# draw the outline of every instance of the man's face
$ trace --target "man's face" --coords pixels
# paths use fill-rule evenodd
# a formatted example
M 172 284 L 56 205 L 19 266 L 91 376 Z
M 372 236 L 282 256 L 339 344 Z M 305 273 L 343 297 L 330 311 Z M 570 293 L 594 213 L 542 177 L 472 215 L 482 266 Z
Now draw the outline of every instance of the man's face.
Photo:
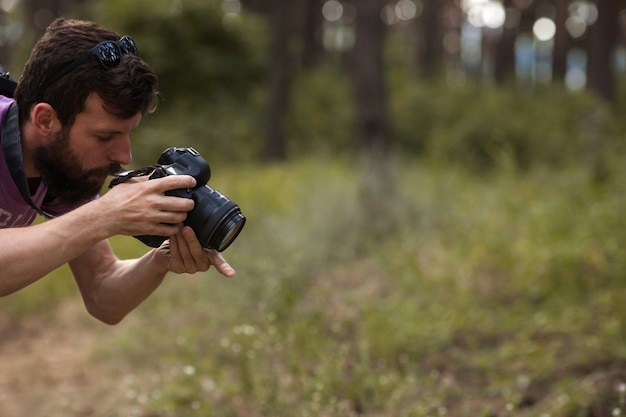
M 75 121 L 69 130 L 65 129 L 57 132 L 53 140 L 37 149 L 34 154 L 34 161 L 43 181 L 48 187 L 50 194 L 67 204 L 77 204 L 91 198 L 99 192 L 108 176 L 119 171 L 122 165 L 128 164 L 132 161 L 129 133 L 137 127 L 141 119 L 141 113 L 129 119 L 121 119 L 105 111 L 100 98 L 94 93 L 87 98 L 84 111 L 77 115 Z

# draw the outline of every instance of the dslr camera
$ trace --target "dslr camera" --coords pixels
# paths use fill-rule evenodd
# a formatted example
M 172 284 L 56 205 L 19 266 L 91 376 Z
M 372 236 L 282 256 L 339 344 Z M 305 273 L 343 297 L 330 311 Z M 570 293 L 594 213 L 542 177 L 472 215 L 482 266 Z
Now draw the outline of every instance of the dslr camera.
M 194 207 L 188 214 L 184 224 L 191 227 L 204 247 L 222 252 L 234 241 L 241 231 L 246 221 L 237 204 L 230 200 L 218 191 L 206 185 L 210 177 L 210 167 L 206 160 L 193 148 L 177 148 L 173 147 L 165 150 L 158 160 L 158 164 L 140 169 L 119 174 L 111 181 L 110 188 L 131 178 L 148 175 L 150 180 L 171 175 L 190 175 L 196 179 L 197 185 L 191 189 L 179 189 L 168 191 L 166 195 L 192 199 L 195 203 Z M 153 247 L 158 247 L 168 238 L 163 236 L 144 235 L 135 237 L 147 245 Z

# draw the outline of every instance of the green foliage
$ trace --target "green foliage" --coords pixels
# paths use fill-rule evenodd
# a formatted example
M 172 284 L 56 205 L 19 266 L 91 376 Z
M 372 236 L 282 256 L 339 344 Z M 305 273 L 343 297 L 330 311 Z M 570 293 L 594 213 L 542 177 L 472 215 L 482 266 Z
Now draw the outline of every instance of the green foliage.
M 369 416 L 476 415 L 538 415 L 549 406 L 553 416 L 574 416 L 578 410 L 605 401 L 604 406 L 621 407 L 614 384 L 595 394 L 579 384 L 592 372 L 600 376 L 625 359 L 626 326 L 623 281 L 626 259 L 623 249 L 626 239 L 621 213 L 626 209 L 623 168 L 601 187 L 594 185 L 591 171 L 580 167 L 559 171 L 535 169 L 523 176 L 505 171 L 499 175 L 475 177 L 460 169 L 396 161 L 397 193 L 390 212 L 403 227 L 364 246 L 361 232 L 368 224 L 356 187 L 360 172 L 341 161 L 308 159 L 279 166 L 228 169 L 216 185 L 238 201 L 250 220 L 239 239 L 225 254 L 239 272 L 234 279 L 219 278 L 214 272 L 186 278 L 171 277 L 134 315 L 136 321 L 107 346 L 103 354 L 126 358 L 140 373 L 151 371 L 160 377 L 144 389 L 146 415 L 164 416 L 363 415 Z M 568 392 L 572 395 L 553 402 L 550 398 Z
M 127 16 L 125 24 L 129 33 L 137 33 L 141 41 L 141 53 L 159 75 L 159 88 L 164 99 L 162 105 L 167 108 L 170 103 L 175 104 L 182 98 L 201 106 L 225 93 L 245 98 L 246 91 L 263 79 L 262 68 L 248 55 L 248 47 L 237 32 L 227 30 L 222 23 L 223 14 L 210 7 L 185 8 L 174 18 L 167 15 L 150 15 L 143 13 Z
M 132 34 L 138 45 L 143 58 L 148 62 L 158 75 L 161 98 L 157 114 L 147 117 L 134 137 L 135 158 L 137 166 L 154 163 L 163 149 L 172 146 L 194 146 L 212 162 L 218 157 L 232 161 L 248 160 L 257 156 L 261 145 L 265 97 L 262 87 L 265 76 L 265 36 L 263 20 L 245 13 L 227 16 L 222 9 L 222 1 L 168 1 L 156 3 L 144 0 L 130 3 L 123 1 L 101 2 L 95 4 L 94 15 L 98 16 L 98 21 L 122 33 Z
M 561 86 L 498 86 L 481 84 L 444 69 L 439 80 L 422 80 L 412 69 L 412 46 L 404 32 L 398 31 L 389 36 L 385 54 L 391 134 L 390 139 L 396 150 L 446 166 L 459 164 L 484 173 L 498 167 L 515 170 L 526 170 L 536 166 L 559 166 L 583 164 L 593 170 L 596 180 L 602 182 L 620 162 L 611 156 L 623 152 L 626 126 L 622 120 L 624 80 L 618 79 L 618 101 L 613 111 L 596 98 L 584 93 L 570 93 Z M 249 161 L 258 159 L 265 140 L 268 93 L 267 76 L 271 63 L 267 58 L 268 34 L 266 18 L 243 10 L 238 14 L 229 14 L 221 0 L 168 0 L 157 2 L 150 0 L 112 0 L 104 2 L 93 2 L 75 11 L 136 39 L 142 54 L 159 75 L 162 98 L 158 113 L 146 119 L 135 135 L 136 164 L 150 164 L 168 146 L 195 146 L 211 160 Z M 295 73 L 290 96 L 286 124 L 289 155 L 295 157 L 312 154 L 353 155 L 358 146 L 354 126 L 355 112 L 349 68 L 332 55 L 323 65 Z
M 400 76 L 392 85 L 396 99 L 391 101 L 397 146 L 410 152 L 424 154 L 443 164 L 459 163 L 479 171 L 500 167 L 523 169 L 539 165 L 561 166 L 582 163 L 589 165 L 597 163 L 601 154 L 618 143 L 616 121 L 608 107 L 585 93 L 569 93 L 561 87 L 553 86 L 531 92 L 471 84 L 465 85 L 455 85 L 447 83 L 413 83 Z
M 354 106 L 352 102 L 351 81 L 347 73 L 336 65 L 327 64 L 311 71 L 306 71 L 300 74 L 295 81 L 290 99 L 288 126 L 288 135 L 290 143 L 290 154 L 297 155 L 305 155 L 311 153 L 346 153 L 353 150 L 357 144 L 354 133 Z
M 480 84 L 445 71 L 439 80 L 419 80 L 406 58 L 409 43 L 398 32 L 389 38 L 385 57 L 392 145 L 397 151 L 429 159 L 441 165 L 460 164 L 475 171 L 486 172 L 498 167 L 515 170 L 527 170 L 534 166 L 559 166 L 583 164 L 594 171 L 597 180 L 602 181 L 610 173 L 615 162 L 609 156 L 624 143 L 620 138 L 626 127 L 606 105 L 586 93 L 572 93 L 559 86 L 511 86 L 506 88 Z M 131 2 L 116 0 L 94 3 L 93 15 L 101 22 L 123 33 L 130 33 L 136 38 L 143 56 L 153 66 L 160 78 L 162 97 L 159 113 L 137 131 L 135 148 L 140 150 L 138 164 L 152 163 L 161 150 L 172 145 L 194 146 L 206 153 L 230 161 L 250 161 L 259 157 L 265 139 L 268 92 L 266 76 L 271 64 L 267 59 L 268 32 L 264 18 L 244 11 L 237 15 L 226 15 L 221 1 L 169 0 L 155 4 L 149 0 Z M 295 74 L 290 95 L 286 125 L 289 155 L 295 157 L 311 154 L 352 155 L 358 146 L 354 127 L 355 107 L 348 67 L 330 58 L 325 64 Z
M 249 221 L 239 238 L 225 254 L 239 274 L 230 280 L 211 272 L 185 277 L 171 276 L 128 320 L 99 343 L 98 360 L 111 360 L 130 373 L 123 387 L 133 394 L 119 407 L 133 409 L 133 415 L 170 416 L 356 416 L 490 415 L 574 417 L 584 410 L 623 410 L 626 405 L 621 387 L 626 381 L 626 311 L 624 283 L 626 233 L 622 214 L 626 209 L 626 171 L 622 165 L 601 186 L 594 182 L 593 171 L 583 166 L 558 170 L 534 168 L 523 174 L 505 170 L 486 176 L 471 175 L 467 169 L 402 159 L 395 160 L 395 191 L 387 215 L 403 226 L 375 239 L 363 232 L 372 224 L 358 189 L 363 172 L 343 160 L 310 158 L 280 165 L 224 167 L 213 183 L 240 204 Z M 5 300 L 3 311 L 11 317 L 37 313 L 68 296 L 78 297 L 66 268 Z M 111 242 L 120 257 L 135 257 L 147 250 L 138 240 L 118 236 Z
M 135 166 L 143 166 L 155 163 L 163 150 L 171 146 L 187 147 L 191 146 L 197 149 L 207 160 L 217 176 L 221 164 L 254 160 L 259 155 L 263 139 L 263 130 L 259 128 L 263 125 L 262 114 L 257 113 L 260 106 L 257 101 L 262 100 L 260 93 L 251 94 L 248 101 L 244 103 L 228 97 L 201 105 L 199 103 L 179 102 L 177 106 L 166 111 L 162 109 L 155 114 L 147 116 L 133 136 L 134 162 Z

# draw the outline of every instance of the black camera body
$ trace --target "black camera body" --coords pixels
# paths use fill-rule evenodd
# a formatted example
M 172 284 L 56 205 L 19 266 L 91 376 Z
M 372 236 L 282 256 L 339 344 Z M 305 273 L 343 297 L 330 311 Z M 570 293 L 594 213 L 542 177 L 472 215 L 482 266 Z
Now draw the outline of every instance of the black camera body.
M 184 224 L 190 226 L 196 234 L 203 247 L 223 251 L 234 241 L 241 231 L 246 221 L 237 204 L 230 200 L 218 191 L 206 185 L 210 177 L 210 167 L 204 158 L 193 148 L 176 148 L 172 147 L 165 150 L 159 159 L 156 168 L 148 179 L 153 179 L 173 175 L 190 175 L 196 179 L 197 184 L 194 188 L 173 190 L 166 192 L 166 195 L 192 199 L 195 203 L 194 207 L 188 214 Z M 158 247 L 168 238 L 161 236 L 144 235 L 136 237 L 148 246 Z

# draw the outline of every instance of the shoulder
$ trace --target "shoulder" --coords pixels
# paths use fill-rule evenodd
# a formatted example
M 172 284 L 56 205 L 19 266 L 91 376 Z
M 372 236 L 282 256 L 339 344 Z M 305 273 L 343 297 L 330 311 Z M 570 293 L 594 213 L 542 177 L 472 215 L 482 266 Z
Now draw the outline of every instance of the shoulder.
M 10 98 L 0 95 L 0 141 L 2 138 L 2 136 L 9 134 L 19 134 L 18 117 L 18 110 L 17 105 L 14 99 Z M 5 124 L 9 128 L 9 132 L 5 128 Z

